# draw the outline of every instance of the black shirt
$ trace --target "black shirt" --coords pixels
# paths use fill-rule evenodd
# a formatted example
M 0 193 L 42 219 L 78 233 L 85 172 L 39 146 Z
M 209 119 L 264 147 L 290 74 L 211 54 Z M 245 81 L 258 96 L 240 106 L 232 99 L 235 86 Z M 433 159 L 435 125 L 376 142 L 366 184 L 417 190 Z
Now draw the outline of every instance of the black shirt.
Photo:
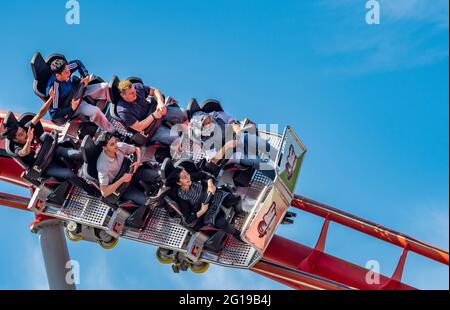
M 117 101 L 117 113 L 118 115 L 128 128 L 138 121 L 141 121 L 147 117 L 149 113 L 156 110 L 156 106 L 146 99 L 150 95 L 151 88 L 140 83 L 133 84 L 136 91 L 137 98 L 134 102 L 130 103 L 121 98 Z
M 42 143 L 40 139 L 35 135 L 30 147 L 30 152 L 28 155 L 21 157 L 18 153 L 22 150 L 24 145 L 20 145 L 16 143 L 14 145 L 14 152 L 21 160 L 21 161 L 29 167 L 33 166 L 36 159 L 36 155 L 39 151 Z

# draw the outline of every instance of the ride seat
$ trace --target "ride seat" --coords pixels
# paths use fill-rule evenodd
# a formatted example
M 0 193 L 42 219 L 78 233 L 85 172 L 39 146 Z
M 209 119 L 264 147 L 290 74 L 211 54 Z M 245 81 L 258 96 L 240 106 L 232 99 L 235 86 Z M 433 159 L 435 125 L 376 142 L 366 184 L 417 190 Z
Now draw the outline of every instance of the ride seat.
M 219 100 L 213 99 L 206 99 L 200 106 L 198 103 L 196 99 L 192 98 L 189 103 L 186 110 L 187 112 L 188 120 L 190 121 L 194 113 L 201 111 L 206 113 L 217 112 L 224 112 L 224 111 L 221 104 Z

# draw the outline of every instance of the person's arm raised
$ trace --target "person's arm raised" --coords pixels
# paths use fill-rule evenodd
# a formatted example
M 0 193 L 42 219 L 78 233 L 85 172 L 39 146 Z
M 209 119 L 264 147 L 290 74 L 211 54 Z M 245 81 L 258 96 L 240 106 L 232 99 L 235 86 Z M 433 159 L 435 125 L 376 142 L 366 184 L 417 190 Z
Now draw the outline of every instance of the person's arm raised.
M 55 93 L 54 92 L 53 87 L 52 87 L 49 92 L 49 98 L 41 108 L 37 114 L 35 115 L 31 121 L 32 124 L 35 125 L 46 115 L 50 107 L 53 102 Z
M 17 154 L 21 157 L 27 156 L 30 152 L 31 144 L 34 138 L 34 129 L 31 127 L 29 127 L 27 133 L 27 140 L 23 147 Z

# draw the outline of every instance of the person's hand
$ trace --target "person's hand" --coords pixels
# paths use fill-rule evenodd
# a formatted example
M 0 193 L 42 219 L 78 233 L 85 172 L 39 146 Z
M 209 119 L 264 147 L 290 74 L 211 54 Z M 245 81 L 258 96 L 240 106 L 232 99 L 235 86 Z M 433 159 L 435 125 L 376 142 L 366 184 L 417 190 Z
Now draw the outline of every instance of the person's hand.
M 214 184 L 213 183 L 212 179 L 209 179 L 208 182 L 208 190 L 207 188 L 208 192 L 209 192 L 213 194 L 215 194 L 216 190 L 216 188 Z
M 27 133 L 27 141 L 32 141 L 34 138 L 34 128 L 30 127 L 29 126 Z
M 86 87 L 91 80 L 91 76 L 90 75 L 85 77 L 81 80 L 81 83 Z
M 155 119 L 159 119 L 163 117 L 164 115 L 158 108 L 154 113 L 153 111 L 153 116 Z
M 77 100 L 73 99 L 72 98 L 71 104 L 72 110 L 75 111 L 77 109 L 81 102 L 81 98 Z
M 241 129 L 239 125 L 237 124 L 231 124 L 233 132 L 237 135 L 239 136 L 241 133 Z
M 141 162 L 140 159 L 139 161 L 137 161 L 130 166 L 133 168 L 133 174 L 136 173 L 136 172 L 140 166 Z
M 167 108 L 166 105 L 162 104 L 163 105 L 158 105 L 157 110 L 159 110 L 163 117 L 167 112 Z
M 49 97 L 53 99 L 54 99 L 55 94 L 54 89 L 52 86 L 49 91 Z
M 127 173 L 123 175 L 121 179 L 123 183 L 129 183 L 131 180 L 133 176 L 133 174 L 131 173 Z
M 207 211 L 209 207 L 209 205 L 207 204 L 202 204 L 200 211 L 202 213 L 208 212 Z
M 161 116 L 164 116 L 167 112 L 167 108 L 164 102 L 161 101 L 163 100 L 158 100 L 157 107 L 156 106 L 156 111 L 158 111 Z

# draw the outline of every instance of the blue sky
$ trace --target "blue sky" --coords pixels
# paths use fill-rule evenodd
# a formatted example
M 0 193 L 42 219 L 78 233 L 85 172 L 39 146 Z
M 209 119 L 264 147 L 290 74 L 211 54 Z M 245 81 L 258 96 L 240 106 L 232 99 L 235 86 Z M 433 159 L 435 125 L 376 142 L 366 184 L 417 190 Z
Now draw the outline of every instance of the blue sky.
M 90 71 L 109 80 L 114 73 L 122 77 L 136 75 L 186 104 L 191 97 L 220 99 L 226 110 L 240 118 L 248 117 L 259 123 L 292 125 L 308 148 L 296 192 L 408 234 L 446 249 L 449 243 L 449 178 L 448 1 L 405 0 L 381 1 L 381 25 L 365 24 L 365 0 L 321 1 L 148 1 L 80 0 L 81 24 L 69 26 L 65 22 L 65 1 L 13 1 L 0 3 L 0 25 L 3 32 L 0 54 L 0 109 L 19 112 L 36 111 L 41 103 L 32 92 L 32 75 L 29 63 L 34 52 L 39 50 L 44 54 L 59 52 L 82 60 Z M 105 251 L 88 242 L 69 243 L 70 256 L 81 263 L 81 289 L 279 289 L 284 287 L 250 272 L 213 267 L 205 275 L 173 274 L 169 266 L 159 265 L 154 257 L 155 248 L 122 239 L 113 251 Z M 0 207 L 0 217 L 4 219 L 0 236 L 0 289 L 34 289 L 47 287 L 38 238 L 27 230 L 33 215 Z M 362 265 L 373 258 L 379 260 L 382 274 L 392 274 L 402 250 L 332 223 L 326 248 L 327 252 Z M 449 267 L 409 254 L 403 281 L 420 288 L 449 289 Z M 305 213 L 299 213 L 295 225 L 279 228 L 279 234 L 313 247 L 320 230 L 321 219 Z M 1 182 L 0 191 L 27 195 L 26 191 Z

